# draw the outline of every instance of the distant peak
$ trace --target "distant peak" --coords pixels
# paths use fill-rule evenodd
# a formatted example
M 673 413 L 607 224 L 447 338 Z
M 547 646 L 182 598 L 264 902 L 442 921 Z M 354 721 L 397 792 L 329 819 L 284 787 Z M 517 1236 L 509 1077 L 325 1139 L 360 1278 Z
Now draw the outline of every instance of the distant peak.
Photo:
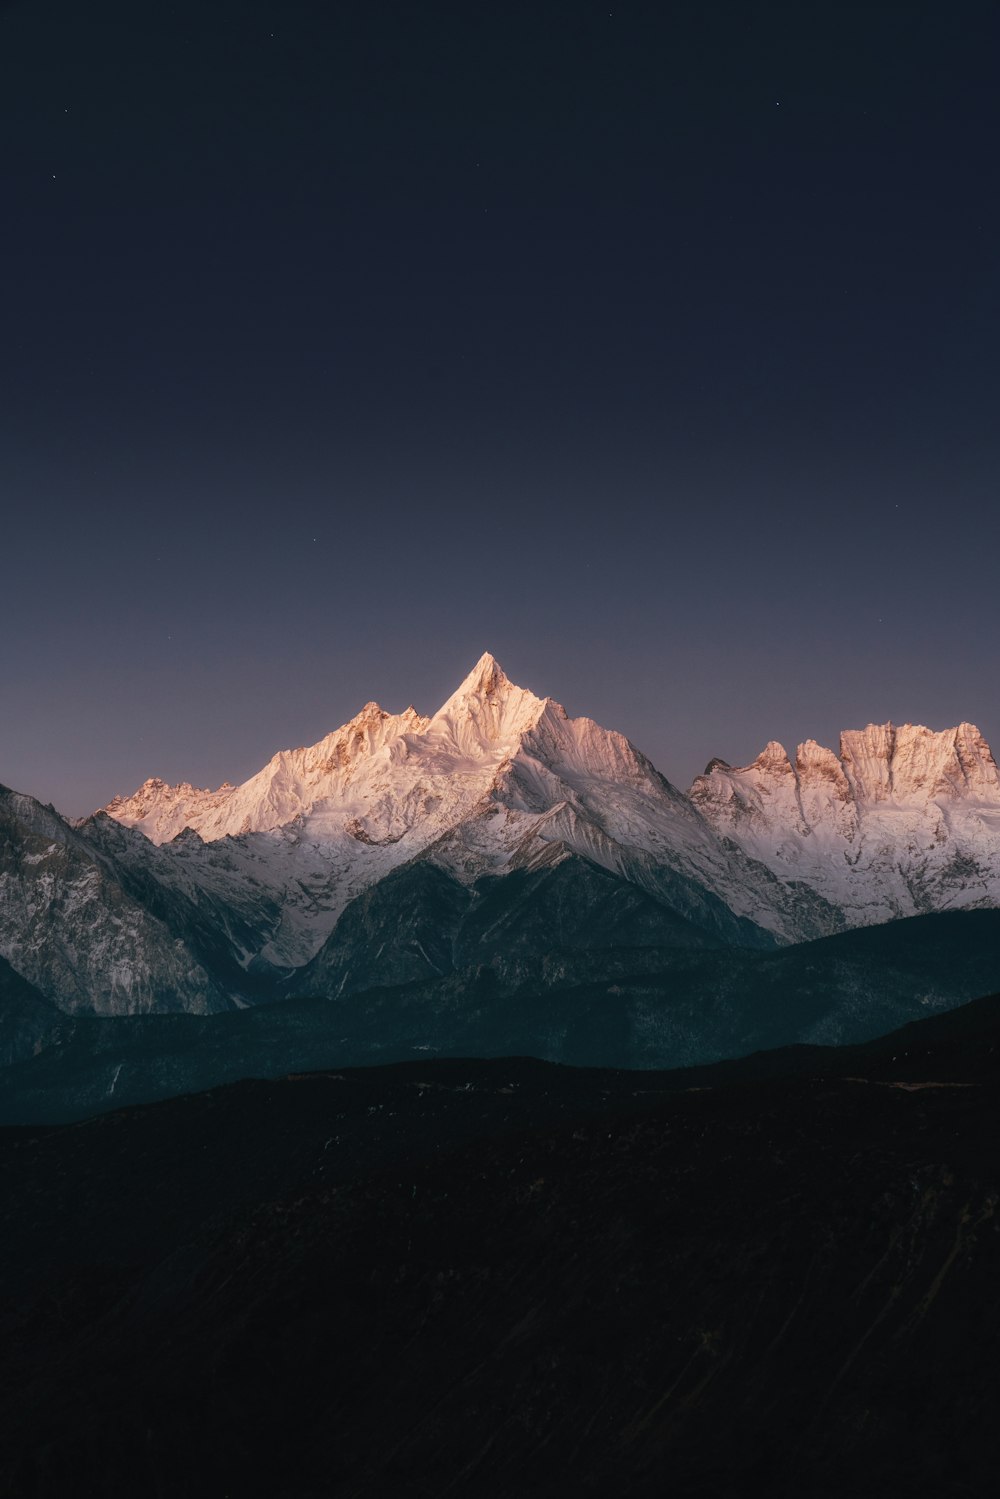
M 851 764 L 855 759 L 867 756 L 888 760 L 892 756 L 895 746 L 896 726 L 890 721 L 880 724 L 869 723 L 863 730 L 845 730 L 841 732 L 839 742 L 839 754 L 842 762 Z
M 791 771 L 791 765 L 785 748 L 780 742 L 772 740 L 768 742 L 753 763 L 763 769 L 775 769 Z
M 364 725 L 379 722 L 389 717 L 388 713 L 375 701 L 369 701 L 351 721 L 352 725 Z
M 189 825 L 186 825 L 169 841 L 176 845 L 197 847 L 203 845 L 204 841 L 196 830 Z
M 510 683 L 501 666 L 489 652 L 485 652 L 479 659 L 463 685 L 466 690 L 475 692 L 479 695 L 488 696 Z
M 489 700 L 513 685 L 491 653 L 486 652 L 479 659 L 452 696 L 452 702 L 458 699 L 479 698 Z
M 491 653 L 484 653 L 467 676 L 434 716 L 432 722 L 442 726 L 467 750 L 479 755 L 486 746 L 518 735 L 537 722 L 548 701 L 512 683 Z

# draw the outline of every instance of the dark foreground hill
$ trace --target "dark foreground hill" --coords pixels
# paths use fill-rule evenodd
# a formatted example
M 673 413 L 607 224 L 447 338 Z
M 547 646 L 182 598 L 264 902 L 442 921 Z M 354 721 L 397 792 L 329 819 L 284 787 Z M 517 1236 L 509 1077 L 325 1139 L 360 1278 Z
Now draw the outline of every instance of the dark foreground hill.
M 682 1075 L 585 1072 L 528 1061 L 434 1061 L 233 1086 L 67 1127 L 0 1131 L 3 1231 L 1 1492 L 14 1496 L 408 1496 L 778 1496 L 991 1495 L 1000 1366 L 999 998 L 980 1002 L 844 1053 L 807 1048 Z
M 416 1057 L 531 1055 L 568 1065 L 655 1068 L 689 1066 L 795 1043 L 843 1044 L 869 1039 L 913 1019 L 1000 989 L 1000 910 L 935 914 L 862 929 L 771 952 L 622 950 L 612 954 L 562 953 L 520 971 L 485 967 L 436 981 L 411 983 L 328 999 L 294 1000 L 221 1015 L 156 1015 L 121 1018 L 65 1017 L 32 1042 L 42 1053 L 0 1074 L 0 1123 L 55 1122 L 207 1088 L 246 1077 L 275 1077 L 294 1071 L 398 1061 Z

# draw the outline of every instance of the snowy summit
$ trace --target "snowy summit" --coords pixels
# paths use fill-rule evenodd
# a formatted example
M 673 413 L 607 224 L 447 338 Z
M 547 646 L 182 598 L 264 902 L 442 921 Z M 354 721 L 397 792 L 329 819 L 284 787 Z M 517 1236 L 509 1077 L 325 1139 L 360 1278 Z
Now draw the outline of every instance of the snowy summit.
M 716 759 L 684 796 L 626 738 L 512 683 L 494 657 L 486 653 L 437 712 L 425 718 L 411 706 L 396 715 L 370 701 L 355 717 L 312 746 L 279 752 L 246 783 L 209 790 L 154 779 L 103 809 L 112 819 L 159 845 L 157 877 L 240 913 L 243 961 L 291 967 L 307 962 L 326 940 L 349 901 L 401 865 L 423 858 L 465 882 L 578 856 L 670 902 L 673 909 L 712 928 L 744 920 L 786 942 L 923 911 L 980 904 L 1000 906 L 1000 781 L 990 749 L 972 724 L 936 734 L 922 727 L 882 725 L 843 733 L 838 754 L 807 740 L 792 758 L 774 741 L 749 766 L 734 768 Z M 131 844 L 116 854 L 142 863 L 141 849 Z

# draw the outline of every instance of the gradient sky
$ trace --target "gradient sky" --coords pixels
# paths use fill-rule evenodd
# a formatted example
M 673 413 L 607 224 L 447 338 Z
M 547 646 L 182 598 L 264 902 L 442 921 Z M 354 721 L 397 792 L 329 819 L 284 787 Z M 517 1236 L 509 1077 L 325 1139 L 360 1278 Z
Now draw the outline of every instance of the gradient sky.
M 340 4 L 333 0 L 183 0 L 167 5 L 10 0 L 0 6 L 0 180 L 3 186 L 0 465 L 2 525 L 0 780 L 79 815 L 154 774 L 212 785 L 251 774 L 278 748 L 314 741 L 374 697 L 391 709 L 437 707 L 486 648 L 518 682 L 626 733 L 676 782 L 685 786 L 714 754 L 743 763 L 769 739 L 834 741 L 840 728 L 893 717 L 942 727 L 968 717 L 999 743 L 1000 559 L 1000 109 L 996 79 L 1000 7 L 990 3 L 570 3 Z

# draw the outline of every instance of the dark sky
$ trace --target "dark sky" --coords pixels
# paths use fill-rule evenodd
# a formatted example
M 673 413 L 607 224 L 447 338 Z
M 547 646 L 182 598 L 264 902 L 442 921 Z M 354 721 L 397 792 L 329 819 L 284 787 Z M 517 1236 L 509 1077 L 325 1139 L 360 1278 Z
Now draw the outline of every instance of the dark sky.
M 158 5 L 11 0 L 0 6 L 2 590 L 0 594 L 0 780 L 80 814 L 152 774 L 210 784 L 251 774 L 277 748 L 315 740 L 374 697 L 391 709 L 436 707 L 487 647 L 517 681 L 625 732 L 682 786 L 714 755 L 745 762 L 770 738 L 834 740 L 839 728 L 890 718 L 944 726 L 969 717 L 998 741 L 1000 370 L 1000 6 L 990 3 L 639 3 L 198 0 Z

